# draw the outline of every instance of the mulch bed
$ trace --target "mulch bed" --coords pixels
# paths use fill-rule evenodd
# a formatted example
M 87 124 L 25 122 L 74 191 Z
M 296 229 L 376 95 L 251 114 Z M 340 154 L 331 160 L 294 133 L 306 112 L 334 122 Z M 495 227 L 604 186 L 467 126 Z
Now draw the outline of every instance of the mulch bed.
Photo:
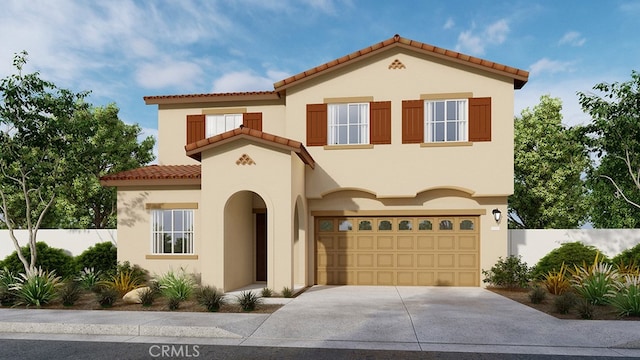
M 112 307 L 104 308 L 97 302 L 96 295 L 91 292 L 84 292 L 79 299 L 73 306 L 65 307 L 60 300 L 56 300 L 41 307 L 43 309 L 87 310 L 145 311 L 163 311 L 186 312 L 207 312 L 206 308 L 198 304 L 195 300 L 190 300 L 182 302 L 177 310 L 169 310 L 167 305 L 168 301 L 164 298 L 157 298 L 151 306 L 145 307 L 140 304 L 130 304 L 126 303 L 121 300 L 117 300 Z M 248 312 L 242 310 L 240 306 L 235 303 L 230 303 L 222 306 L 218 312 L 223 313 L 272 313 L 279 309 L 283 305 L 279 304 L 260 304 L 254 311 Z M 27 307 L 22 305 L 14 307 L 23 309 Z
M 575 308 L 566 314 L 561 314 L 556 312 L 553 304 L 555 299 L 558 296 L 547 293 L 546 299 L 541 304 L 532 304 L 529 298 L 529 289 L 511 289 L 495 288 L 489 287 L 488 290 L 535 309 L 560 319 L 567 319 L 578 320 L 582 319 Z M 594 314 L 592 320 L 624 320 L 639 321 L 640 317 L 636 317 L 632 316 L 628 317 L 619 317 L 615 308 L 609 305 L 604 305 L 602 306 L 594 306 Z

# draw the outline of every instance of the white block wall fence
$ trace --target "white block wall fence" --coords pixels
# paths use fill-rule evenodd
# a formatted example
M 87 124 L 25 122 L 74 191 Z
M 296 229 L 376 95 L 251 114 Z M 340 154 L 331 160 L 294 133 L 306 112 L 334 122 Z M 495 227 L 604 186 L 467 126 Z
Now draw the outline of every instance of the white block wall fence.
M 39 229 L 37 235 L 37 241 L 41 242 L 45 242 L 48 246 L 65 250 L 69 255 L 74 256 L 80 255 L 83 251 L 96 244 L 110 241 L 115 245 L 117 242 L 117 233 L 115 229 Z M 15 249 L 8 230 L 0 230 L 0 260 L 2 260 L 15 251 Z M 28 242 L 28 230 L 16 230 L 15 233 L 21 246 L 26 246 Z
M 560 247 L 561 244 L 569 242 L 581 242 L 586 245 L 593 245 L 610 258 L 615 256 L 627 249 L 631 248 L 640 243 L 640 229 L 537 229 L 515 230 L 508 231 L 508 254 L 516 256 L 521 256 L 523 261 L 532 266 L 536 264 L 541 258 L 554 249 Z

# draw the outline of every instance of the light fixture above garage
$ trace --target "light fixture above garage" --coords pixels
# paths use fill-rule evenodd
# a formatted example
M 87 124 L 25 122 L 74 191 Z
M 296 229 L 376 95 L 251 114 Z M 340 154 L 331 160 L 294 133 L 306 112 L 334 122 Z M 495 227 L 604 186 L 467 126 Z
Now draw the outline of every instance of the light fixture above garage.
M 500 210 L 496 208 L 492 210 L 492 212 L 493 216 L 497 224 L 498 223 L 499 223 L 502 215 Z

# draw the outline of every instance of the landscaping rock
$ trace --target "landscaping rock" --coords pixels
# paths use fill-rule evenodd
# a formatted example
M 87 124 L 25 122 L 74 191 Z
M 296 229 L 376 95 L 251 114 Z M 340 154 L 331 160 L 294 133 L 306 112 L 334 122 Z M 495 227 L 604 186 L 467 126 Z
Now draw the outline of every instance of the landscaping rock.
M 140 295 L 145 291 L 147 291 L 151 288 L 147 287 L 141 287 L 130 291 L 124 295 L 122 299 L 125 303 L 134 304 L 140 304 L 141 302 Z

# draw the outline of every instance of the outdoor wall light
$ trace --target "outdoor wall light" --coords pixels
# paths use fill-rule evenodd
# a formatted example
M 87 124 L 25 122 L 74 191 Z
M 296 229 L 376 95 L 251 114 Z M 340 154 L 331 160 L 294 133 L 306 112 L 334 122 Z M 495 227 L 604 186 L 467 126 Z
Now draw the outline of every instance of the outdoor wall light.
M 493 216 L 497 224 L 498 223 L 499 223 L 502 215 L 500 210 L 496 208 L 492 210 L 492 212 Z

